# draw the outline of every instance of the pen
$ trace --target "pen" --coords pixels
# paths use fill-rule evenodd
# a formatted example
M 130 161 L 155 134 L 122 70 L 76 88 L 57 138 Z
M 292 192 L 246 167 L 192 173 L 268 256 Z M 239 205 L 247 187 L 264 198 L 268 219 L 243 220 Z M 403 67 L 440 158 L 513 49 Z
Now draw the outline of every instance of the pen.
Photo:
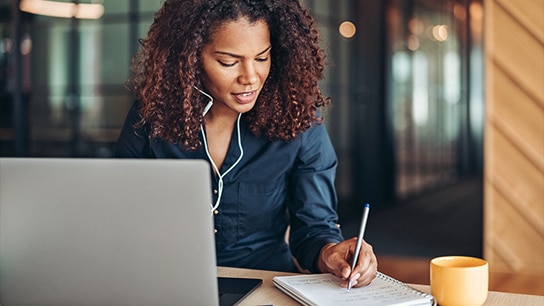
M 363 210 L 363 214 L 361 223 L 359 233 L 357 240 L 355 251 L 351 268 L 351 273 L 353 273 L 353 271 L 357 263 L 360 253 L 364 234 L 368 217 L 370 206 L 368 203 L 366 203 Z M 350 273 L 350 278 L 348 282 L 347 290 L 349 291 L 352 286 L 351 275 Z

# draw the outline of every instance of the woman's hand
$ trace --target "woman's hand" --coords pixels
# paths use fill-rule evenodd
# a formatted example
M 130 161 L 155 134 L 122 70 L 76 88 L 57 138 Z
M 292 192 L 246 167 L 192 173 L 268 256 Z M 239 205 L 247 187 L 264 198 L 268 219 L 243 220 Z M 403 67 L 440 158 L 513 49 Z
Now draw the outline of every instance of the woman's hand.
M 321 272 L 325 273 L 329 272 L 334 274 L 344 280 L 341 284 L 342 287 L 347 287 L 348 281 L 351 277 L 352 287 L 359 287 L 367 285 L 376 277 L 377 271 L 377 260 L 371 245 L 367 243 L 363 240 L 358 261 L 352 273 L 351 268 L 351 264 L 355 251 L 357 239 L 355 237 L 336 244 L 333 243 L 325 245 L 320 251 L 318 266 Z

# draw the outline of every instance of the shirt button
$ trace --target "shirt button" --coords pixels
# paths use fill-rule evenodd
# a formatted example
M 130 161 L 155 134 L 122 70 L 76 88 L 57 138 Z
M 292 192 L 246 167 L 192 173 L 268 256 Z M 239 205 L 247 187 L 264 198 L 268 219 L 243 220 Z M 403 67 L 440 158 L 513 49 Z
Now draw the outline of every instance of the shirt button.
M 214 214 L 217 215 L 219 214 L 219 211 L 218 210 L 214 210 Z
M 215 234 L 219 231 L 217 229 L 214 229 L 214 234 Z
M 217 189 L 213 189 L 213 193 L 216 194 L 218 194 L 218 190 Z

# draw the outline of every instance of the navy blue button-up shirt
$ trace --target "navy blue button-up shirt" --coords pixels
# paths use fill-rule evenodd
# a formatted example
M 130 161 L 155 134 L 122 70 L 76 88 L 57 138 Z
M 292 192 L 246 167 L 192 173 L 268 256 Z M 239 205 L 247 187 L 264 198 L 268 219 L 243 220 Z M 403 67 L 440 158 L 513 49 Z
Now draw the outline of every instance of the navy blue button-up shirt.
M 344 240 L 337 224 L 338 217 L 336 211 L 337 201 L 334 183 L 337 158 L 324 125 L 314 125 L 291 141 L 271 141 L 266 137 L 257 137 L 250 132 L 244 115 L 240 123 L 240 134 L 243 151 L 243 157 L 237 165 L 223 177 L 223 189 L 219 207 L 214 213 L 214 218 L 217 264 L 223 266 L 285 271 L 297 271 L 293 258 L 293 254 L 301 267 L 313 271 L 317 271 L 316 260 L 322 247 L 326 244 Z M 114 156 L 126 158 L 172 158 L 209 159 L 203 147 L 196 151 L 184 151 L 177 145 L 161 140 L 150 140 L 145 131 L 145 127 L 135 130 L 134 125 L 139 119 L 136 102 L 130 110 L 115 148 Z M 241 154 L 238 144 L 237 130 L 235 127 L 225 160 L 219 172 L 223 173 L 233 165 Z M 217 200 L 218 177 L 212 173 L 213 203 Z M 285 232 L 290 224 L 289 245 L 285 241 Z

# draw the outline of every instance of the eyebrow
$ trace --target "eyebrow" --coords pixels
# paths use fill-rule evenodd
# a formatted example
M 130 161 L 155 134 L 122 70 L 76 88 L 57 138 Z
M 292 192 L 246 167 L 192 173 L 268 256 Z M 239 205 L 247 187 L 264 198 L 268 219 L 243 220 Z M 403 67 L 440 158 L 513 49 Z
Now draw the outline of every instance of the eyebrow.
M 214 53 L 223 55 L 227 55 L 236 58 L 242 58 L 243 56 L 235 54 L 228 52 L 219 51 L 215 51 Z M 258 53 L 256 56 L 259 56 L 267 52 L 271 49 L 271 45 L 264 50 Z

